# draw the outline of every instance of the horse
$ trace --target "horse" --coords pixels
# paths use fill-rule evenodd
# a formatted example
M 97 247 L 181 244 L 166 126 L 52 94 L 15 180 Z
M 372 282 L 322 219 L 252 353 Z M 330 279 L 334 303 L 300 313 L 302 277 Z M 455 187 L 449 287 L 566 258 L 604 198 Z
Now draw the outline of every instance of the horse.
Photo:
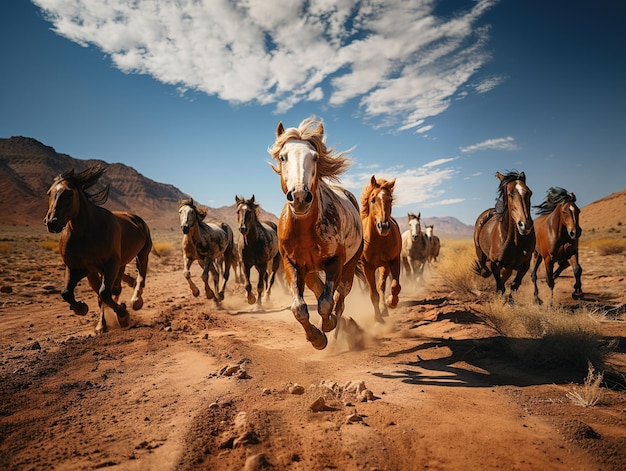
M 122 328 L 129 327 L 129 313 L 124 303 L 118 304 L 117 299 L 122 289 L 121 280 L 134 287 L 131 303 L 133 310 L 139 310 L 143 305 L 142 293 L 145 286 L 149 255 L 152 249 L 152 241 L 149 227 L 142 218 L 129 212 L 111 211 L 100 206 L 108 200 L 109 184 L 97 192 L 87 193 L 105 171 L 107 167 L 96 165 L 77 173 L 72 168 L 56 177 L 48 191 L 48 209 L 44 221 L 50 233 L 60 233 L 59 251 L 65 265 L 65 285 L 61 295 L 75 313 L 82 316 L 86 315 L 89 309 L 86 303 L 75 299 L 74 290 L 78 283 L 86 276 L 91 287 L 98 296 L 101 315 L 95 330 L 98 334 L 108 331 L 104 312 L 105 304 L 113 309 Z M 125 267 L 134 258 L 138 274 L 136 279 L 125 273 Z
M 409 229 L 402 233 L 402 239 L 401 262 L 406 276 L 411 275 L 414 282 L 418 283 L 423 280 L 423 272 L 425 264 L 428 260 L 429 248 L 429 241 L 425 233 L 421 232 L 421 212 L 416 215 L 409 211 L 408 218 Z
M 434 235 L 434 224 L 430 224 L 425 226 L 425 233 L 428 239 L 429 243 L 429 248 L 428 252 L 427 261 L 430 263 L 436 262 L 440 252 L 440 248 L 441 244 L 440 239 L 437 235 Z
M 339 175 L 349 167 L 349 160 L 345 152 L 336 153 L 333 148 L 326 148 L 323 122 L 312 115 L 302 121 L 298 127 L 285 129 L 281 121 L 277 126 L 275 143 L 268 150 L 275 162 L 269 164 L 280 177 L 281 188 L 286 198 L 278 223 L 279 252 L 282 258 L 288 287 L 293 297 L 291 311 L 304 330 L 308 341 L 317 349 L 324 349 L 328 343 L 325 333 L 330 332 L 340 325 L 345 299 L 351 290 L 355 271 L 363 249 L 363 233 L 358 201 L 352 193 L 337 184 Z M 318 312 L 322 319 L 321 331 L 310 323 L 308 308 L 303 295 L 305 284 L 316 294 Z M 324 273 L 324 282 L 320 272 Z
M 234 240 L 233 231 L 227 223 L 207 223 L 203 221 L 207 214 L 206 209 L 197 207 L 192 199 L 179 201 L 179 212 L 181 229 L 183 233 L 182 246 L 183 257 L 184 275 L 194 296 L 199 296 L 199 290 L 191 278 L 190 267 L 196 260 L 203 269 L 201 277 L 204 283 L 206 299 L 213 299 L 217 307 L 224 298 L 224 293 L 229 276 L 234 254 Z M 219 290 L 219 279 L 222 265 L 223 265 L 223 284 Z M 212 275 L 214 290 L 209 285 L 209 270 Z M 215 262 L 221 258 L 219 271 Z
M 393 309 L 397 306 L 401 289 L 400 280 L 402 241 L 401 233 L 397 222 L 391 215 L 393 199 L 393 192 L 396 180 L 377 179 L 372 175 L 370 182 L 362 189 L 360 215 L 362 223 L 364 244 L 360 262 L 366 280 L 369 287 L 370 299 L 374 307 L 375 322 L 385 323 L 383 317 L 388 315 L 387 306 Z M 387 279 L 391 273 L 391 293 L 385 304 L 384 299 Z M 379 268 L 378 281 L 376 279 L 376 273 Z M 382 296 L 383 302 L 379 303 Z
M 534 294 L 535 302 L 542 304 L 542 300 L 538 297 L 537 276 L 537 270 L 543 259 L 546 272 L 547 283 L 550 289 L 550 304 L 553 304 L 555 279 L 571 264 L 575 278 L 574 288 L 572 299 L 578 300 L 583 298 L 581 278 L 582 272 L 578 257 L 578 244 L 582 231 L 579 222 L 580 209 L 577 207 L 575 193 L 568 193 L 565 189 L 557 187 L 551 187 L 542 203 L 535 207 L 539 215 L 534 221 L 536 240 L 534 255 L 534 267 L 531 274 L 531 278 L 534 284 Z M 554 263 L 558 263 L 558 269 L 554 271 Z
M 515 269 L 516 275 L 510 289 L 509 298 L 511 302 L 513 293 L 517 291 L 525 275 L 530 267 L 531 259 L 535 246 L 536 237 L 532 218 L 530 213 L 532 192 L 526 184 L 526 177 L 524 172 L 511 171 L 504 175 L 496 171 L 496 176 L 500 181 L 498 188 L 498 195 L 495 207 L 487 209 L 480 214 L 475 222 L 474 233 L 474 242 L 477 258 L 473 268 L 476 273 L 486 278 L 492 275 L 496 283 L 496 292 L 505 295 L 505 284 Z
M 238 218 L 239 231 L 243 237 L 243 243 L 241 247 L 241 258 L 244 268 L 245 286 L 248 304 L 257 303 L 257 309 L 263 305 L 261 299 L 264 289 L 266 292 L 266 297 L 269 298 L 274 281 L 281 262 L 281 256 L 278 250 L 278 234 L 277 225 L 271 221 L 264 222 L 258 221 L 259 206 L 255 201 L 255 195 L 248 199 L 237 196 L 235 197 L 237 218 Z M 250 274 L 252 266 L 256 268 L 258 274 L 257 291 L 257 297 L 252 292 L 252 286 L 250 280 Z

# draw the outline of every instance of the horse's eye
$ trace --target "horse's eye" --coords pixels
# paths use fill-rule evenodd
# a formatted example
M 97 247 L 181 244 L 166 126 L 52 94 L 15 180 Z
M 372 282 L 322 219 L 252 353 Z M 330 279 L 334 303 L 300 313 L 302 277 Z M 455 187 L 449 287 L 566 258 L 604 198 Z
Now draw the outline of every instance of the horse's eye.
M 375 204 L 375 200 L 376 201 L 374 197 L 371 199 L 371 204 Z
M 285 162 L 287 160 L 287 156 L 285 154 L 281 154 L 279 155 L 279 159 L 281 162 Z

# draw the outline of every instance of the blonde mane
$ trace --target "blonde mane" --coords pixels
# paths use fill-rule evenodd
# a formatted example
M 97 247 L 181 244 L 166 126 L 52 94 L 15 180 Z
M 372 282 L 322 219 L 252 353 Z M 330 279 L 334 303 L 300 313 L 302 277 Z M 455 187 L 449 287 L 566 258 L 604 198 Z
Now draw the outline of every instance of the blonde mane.
M 300 140 L 309 142 L 314 148 L 318 154 L 317 170 L 320 177 L 333 181 L 338 181 L 338 176 L 346 171 L 349 167 L 351 162 L 347 155 L 352 149 L 342 152 L 335 153 L 334 147 L 327 148 L 324 139 L 324 131 L 322 121 L 314 116 L 310 116 L 302 121 L 297 128 L 287 128 L 276 140 L 272 147 L 267 150 L 278 164 L 269 164 L 277 174 L 281 173 L 279 154 L 284 145 L 291 140 Z
M 376 183 L 374 186 L 371 181 L 367 183 L 362 192 L 360 202 L 361 203 L 360 212 L 361 219 L 365 219 L 369 216 L 370 212 L 370 208 L 369 201 L 371 193 L 378 188 L 382 188 L 387 190 L 391 198 L 392 206 L 394 201 L 393 190 L 395 183 L 395 179 L 390 181 L 383 179 L 376 179 Z
M 199 221 L 203 221 L 206 217 L 208 213 L 208 209 L 199 207 L 194 203 L 193 198 L 191 198 L 187 200 L 179 200 L 179 209 L 184 206 L 187 205 L 191 207 L 196 213 L 198 220 Z

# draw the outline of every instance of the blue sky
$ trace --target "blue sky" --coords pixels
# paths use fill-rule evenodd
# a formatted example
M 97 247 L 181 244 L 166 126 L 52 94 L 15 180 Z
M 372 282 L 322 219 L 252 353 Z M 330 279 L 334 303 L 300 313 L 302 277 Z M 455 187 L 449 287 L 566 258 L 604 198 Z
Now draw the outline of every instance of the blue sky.
M 358 196 L 369 176 L 397 179 L 394 215 L 420 211 L 424 217 L 452 216 L 471 226 L 481 211 L 494 205 L 497 183 L 495 171 L 525 170 L 533 204 L 539 204 L 550 186 L 560 186 L 576 193 L 580 207 L 626 187 L 626 3 L 619 1 L 483 0 L 479 1 L 333 0 L 306 2 L 294 0 L 134 0 L 34 0 L 0 1 L 0 52 L 4 69 L 0 74 L 0 137 L 29 136 L 76 158 L 126 163 L 153 180 L 172 184 L 204 204 L 215 207 L 234 204 L 235 195 L 254 196 L 263 208 L 278 215 L 284 203 L 278 177 L 267 164 L 278 121 L 291 128 L 311 114 L 324 119 L 328 144 L 341 151 L 351 148 L 352 166 L 341 181 Z

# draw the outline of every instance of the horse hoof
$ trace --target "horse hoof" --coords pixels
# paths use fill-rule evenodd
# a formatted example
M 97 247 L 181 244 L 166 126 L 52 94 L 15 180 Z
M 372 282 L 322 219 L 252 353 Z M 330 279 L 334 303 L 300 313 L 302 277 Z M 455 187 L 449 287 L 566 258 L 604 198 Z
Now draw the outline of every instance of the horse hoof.
M 313 338 L 307 337 L 307 341 L 308 339 L 316 350 L 322 350 L 326 348 L 327 344 L 327 338 L 325 334 L 313 326 L 311 332 Z
M 132 302 L 132 306 L 133 310 L 140 310 L 143 306 L 144 303 L 142 298 L 138 298 Z
M 376 323 L 385 324 L 385 323 L 384 319 L 382 315 L 375 315 L 375 321 Z
M 582 291 L 580 292 L 576 292 L 572 293 L 572 298 L 575 300 L 579 300 L 583 299 L 584 295 Z
M 334 330 L 337 325 L 337 318 L 335 314 L 330 314 L 327 318 L 323 318 L 322 324 L 322 328 L 323 332 L 330 332 L 330 331 Z
M 397 307 L 399 300 L 398 296 L 390 296 L 388 299 L 387 304 L 389 308 L 394 309 Z
M 254 295 L 251 293 L 249 293 L 247 297 L 247 303 L 251 305 L 256 303 L 256 299 Z
M 129 314 L 124 315 L 120 315 L 118 314 L 117 316 L 118 322 L 121 328 L 125 328 L 129 327 L 130 323 L 130 318 Z
M 89 309 L 87 304 L 81 301 L 80 301 L 75 304 L 75 306 L 71 308 L 77 315 L 84 316 L 88 313 Z

